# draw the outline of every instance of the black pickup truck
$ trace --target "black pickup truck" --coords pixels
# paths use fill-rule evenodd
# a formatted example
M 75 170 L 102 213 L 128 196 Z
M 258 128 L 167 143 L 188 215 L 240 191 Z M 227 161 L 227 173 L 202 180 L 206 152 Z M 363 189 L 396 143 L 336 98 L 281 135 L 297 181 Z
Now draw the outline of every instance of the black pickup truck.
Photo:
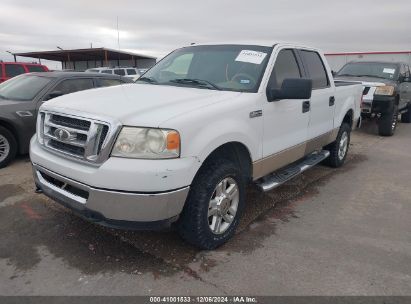
M 53 98 L 78 91 L 101 87 L 117 85 L 132 82 L 132 80 L 115 75 L 111 75 L 95 73 L 71 72 L 40 72 L 21 75 L 0 84 L 0 168 L 7 166 L 17 153 L 22 154 L 28 153 L 30 139 L 35 132 L 36 124 L 37 112 L 42 103 Z
M 334 77 L 338 80 L 352 81 L 362 83 L 364 87 L 362 107 L 362 118 L 377 118 L 379 136 L 393 136 L 397 125 L 399 115 L 401 114 L 401 121 L 405 123 L 411 123 L 411 78 L 409 65 L 401 62 L 363 61 L 365 62 L 351 62 L 344 65 L 341 69 Z

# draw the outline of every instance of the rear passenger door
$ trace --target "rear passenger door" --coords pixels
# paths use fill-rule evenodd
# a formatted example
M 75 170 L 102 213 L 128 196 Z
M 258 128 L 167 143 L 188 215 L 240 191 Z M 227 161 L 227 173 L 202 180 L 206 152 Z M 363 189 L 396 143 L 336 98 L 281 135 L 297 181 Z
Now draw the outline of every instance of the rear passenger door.
M 322 58 L 318 52 L 309 50 L 299 50 L 299 54 L 303 62 L 305 70 L 305 77 L 312 79 L 313 89 L 312 91 L 310 109 L 310 119 L 308 131 L 308 140 L 324 135 L 333 129 L 334 113 L 335 104 L 334 87 L 332 87 Z

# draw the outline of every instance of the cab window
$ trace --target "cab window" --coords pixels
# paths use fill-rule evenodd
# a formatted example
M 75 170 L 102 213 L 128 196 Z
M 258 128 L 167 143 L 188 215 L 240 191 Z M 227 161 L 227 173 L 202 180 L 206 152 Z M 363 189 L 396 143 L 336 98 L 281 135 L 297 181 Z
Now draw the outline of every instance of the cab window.
M 125 70 L 123 69 L 115 69 L 114 72 L 114 74 L 122 76 L 126 75 L 125 74 Z
M 27 68 L 29 72 L 45 72 L 45 68 L 44 70 L 43 66 L 37 65 L 26 65 Z
M 301 72 L 299 67 L 293 50 L 289 49 L 284 49 L 279 52 L 269 81 L 269 87 L 278 89 L 281 88 L 284 79 L 295 78 L 301 78 Z
M 130 75 L 136 75 L 136 70 L 134 69 L 127 69 L 127 74 Z
M 81 78 L 83 79 L 70 79 L 64 80 L 59 84 L 55 87 L 54 91 L 57 91 L 62 92 L 63 95 L 79 91 L 90 89 L 94 87 L 93 80 L 91 79 L 85 78 Z
M 301 56 L 302 56 L 310 78 L 312 79 L 312 85 L 313 89 L 325 88 L 329 86 L 329 82 L 326 70 L 322 60 L 320 56 L 317 52 L 311 51 L 301 50 Z
M 400 69 L 400 74 L 399 76 L 401 81 L 410 76 L 409 67 L 407 65 L 403 64 L 401 64 Z
M 25 70 L 23 66 L 18 64 L 5 64 L 5 68 L 6 76 L 9 77 L 14 77 L 25 73 Z
M 99 79 L 99 83 L 101 87 L 105 87 L 112 86 L 120 85 L 122 82 L 120 80 L 114 79 Z

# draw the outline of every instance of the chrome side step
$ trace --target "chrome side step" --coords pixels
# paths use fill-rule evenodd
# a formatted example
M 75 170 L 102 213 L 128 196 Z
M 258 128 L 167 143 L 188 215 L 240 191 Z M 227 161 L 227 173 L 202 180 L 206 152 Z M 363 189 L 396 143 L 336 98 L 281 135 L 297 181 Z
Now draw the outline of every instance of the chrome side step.
M 279 186 L 310 168 L 321 162 L 329 156 L 330 152 L 326 150 L 314 152 L 301 160 L 294 163 L 288 166 L 261 178 L 256 181 L 257 186 L 263 191 L 268 191 L 273 189 Z

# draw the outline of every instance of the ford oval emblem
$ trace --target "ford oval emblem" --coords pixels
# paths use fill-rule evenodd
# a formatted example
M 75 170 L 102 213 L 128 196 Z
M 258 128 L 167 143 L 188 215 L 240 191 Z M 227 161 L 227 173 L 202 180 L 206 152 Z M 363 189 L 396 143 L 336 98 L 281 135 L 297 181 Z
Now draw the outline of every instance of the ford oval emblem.
M 72 134 L 67 130 L 62 128 L 58 128 L 54 131 L 54 135 L 58 140 L 65 141 L 72 140 L 73 138 Z

